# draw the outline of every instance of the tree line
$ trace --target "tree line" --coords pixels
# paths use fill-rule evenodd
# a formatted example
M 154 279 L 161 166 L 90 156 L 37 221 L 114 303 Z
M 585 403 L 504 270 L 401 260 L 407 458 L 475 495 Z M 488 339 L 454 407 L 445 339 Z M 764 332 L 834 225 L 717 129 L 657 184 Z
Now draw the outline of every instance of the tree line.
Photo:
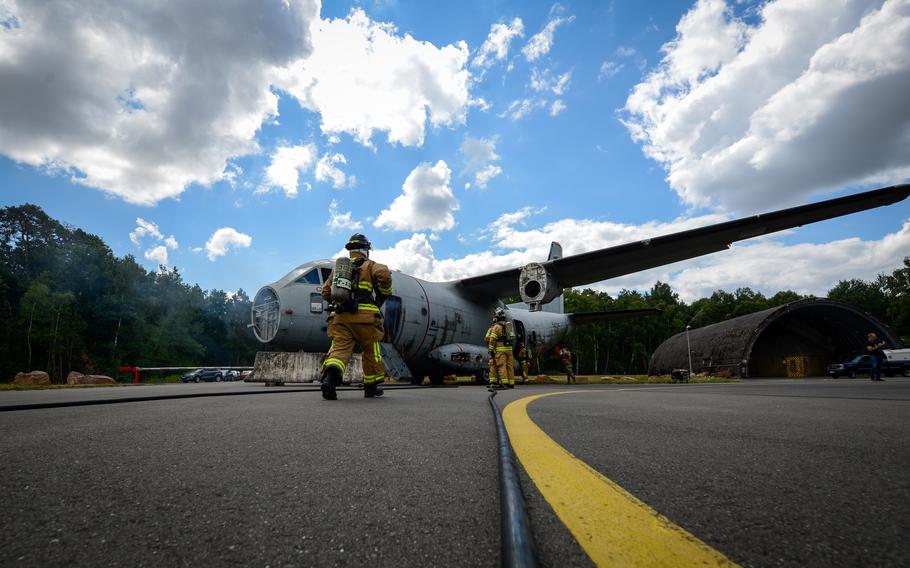
M 642 374 L 646 372 L 651 355 L 663 341 L 676 334 L 684 331 L 687 325 L 696 328 L 724 321 L 736 317 L 775 307 L 807 297 L 788 290 L 779 292 L 769 297 L 745 287 L 732 292 L 717 290 L 710 297 L 699 299 L 689 304 L 681 300 L 668 284 L 659 282 L 646 292 L 624 290 L 615 296 L 589 289 L 567 291 L 565 297 L 566 312 L 600 311 L 641 308 L 659 308 L 661 314 L 628 320 L 580 326 L 574 329 L 565 340 L 576 355 L 579 372 L 583 374 L 613 373 Z M 903 266 L 889 275 L 881 274 L 873 281 L 854 279 L 840 281 L 826 293 L 828 298 L 849 303 L 871 314 L 893 329 L 905 345 L 910 345 L 910 257 L 904 257 Z M 554 354 L 548 354 L 541 363 L 543 369 L 561 368 Z
M 206 290 L 184 282 L 177 268 L 148 271 L 130 255 L 118 259 L 99 237 L 52 219 L 38 206 L 28 204 L 0 209 L 0 380 L 11 380 L 16 372 L 34 370 L 48 371 L 54 382 L 62 382 L 70 370 L 114 375 L 120 365 L 157 366 L 250 366 L 261 346 L 248 327 L 252 301 L 242 289 L 231 295 L 221 290 Z M 566 291 L 566 312 L 577 312 L 640 308 L 660 308 L 660 315 L 577 327 L 564 342 L 574 348 L 581 373 L 645 373 L 650 356 L 663 341 L 690 325 L 695 328 L 802 299 L 796 292 L 783 291 L 767 297 L 746 287 L 731 293 L 721 290 L 687 305 L 669 285 L 659 282 L 645 293 L 624 290 L 615 296 L 589 289 Z M 828 298 L 846 301 L 883 320 L 910 345 L 910 256 L 901 268 L 870 281 L 842 280 L 829 291 Z M 548 354 L 541 363 L 543 368 L 559 368 L 556 358 Z
M 219 290 L 206 291 L 184 282 L 177 268 L 149 271 L 139 265 L 131 254 L 118 259 L 99 237 L 52 219 L 38 206 L 28 204 L 0 209 L 0 380 L 11 380 L 16 372 L 34 370 L 48 371 L 53 382 L 62 382 L 70 371 L 115 375 L 120 365 L 159 366 L 251 365 L 259 344 L 247 327 L 252 302 L 242 289 L 231 295 Z

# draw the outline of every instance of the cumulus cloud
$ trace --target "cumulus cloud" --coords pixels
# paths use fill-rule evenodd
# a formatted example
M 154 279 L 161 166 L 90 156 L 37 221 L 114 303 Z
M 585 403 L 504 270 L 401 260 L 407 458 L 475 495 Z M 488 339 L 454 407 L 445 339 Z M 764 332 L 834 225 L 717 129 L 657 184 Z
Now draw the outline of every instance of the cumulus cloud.
M 250 236 L 229 227 L 223 227 L 215 231 L 205 244 L 205 251 L 210 261 L 214 261 L 218 256 L 223 256 L 232 249 L 243 248 L 249 248 L 253 240 Z
M 566 107 L 565 103 L 561 100 L 555 100 L 552 104 L 550 108 L 550 116 L 556 116 L 562 112 Z
M 140 244 L 140 240 L 146 236 L 149 236 L 157 240 L 160 240 L 164 238 L 157 224 L 145 220 L 141 218 L 136 218 L 136 228 L 129 235 L 130 240 L 137 246 Z
M 130 242 L 139 247 L 146 238 L 150 238 L 154 241 L 161 242 L 168 248 L 177 249 L 179 245 L 175 237 L 170 234 L 166 239 L 156 223 L 140 218 L 136 218 L 136 228 L 129 234 Z M 164 261 L 159 264 L 167 264 L 167 253 L 164 247 L 159 246 L 149 250 L 144 254 L 147 259 L 156 259 L 161 257 L 161 253 L 158 249 L 164 250 Z M 154 251 L 156 256 L 153 258 L 148 255 Z
M 339 153 L 331 154 L 325 153 L 319 160 L 316 166 L 315 175 L 317 181 L 331 183 L 333 187 L 337 189 L 342 188 L 349 182 L 354 182 L 353 176 L 349 178 L 346 173 L 341 170 L 338 165 L 347 163 L 345 156 Z
M 808 201 L 810 197 L 858 184 L 885 184 L 910 178 L 910 61 L 910 1 L 845 0 L 840 2 L 777 0 L 763 4 L 758 22 L 752 26 L 737 18 L 723 0 L 701 0 L 678 22 L 675 39 L 663 47 L 664 57 L 657 69 L 633 90 L 626 103 L 626 125 L 647 155 L 664 165 L 670 185 L 686 203 L 698 206 L 711 205 L 738 211 L 761 210 L 768 201 L 783 205 Z
M 259 151 L 254 137 L 262 122 L 277 114 L 277 97 L 270 88 L 272 70 L 310 54 L 310 23 L 319 18 L 317 0 L 241 0 L 227 4 L 218 1 L 121 3 L 98 0 L 62 0 L 54 2 L 4 2 L 8 24 L 0 25 L 0 152 L 17 162 L 68 176 L 76 183 L 98 188 L 133 203 L 148 204 L 179 195 L 191 183 L 210 185 L 225 178 L 230 158 Z
M 168 263 L 168 253 L 165 246 L 156 246 L 145 251 L 144 256 L 146 259 L 155 261 L 159 266 L 162 265 L 166 266 Z
M 266 192 L 276 188 L 282 190 L 289 197 L 296 197 L 298 193 L 300 174 L 309 171 L 316 159 L 317 152 L 315 144 L 292 146 L 278 146 L 272 153 L 270 163 L 266 170 L 263 184 L 257 188 L 256 193 Z
M 497 138 L 485 139 L 466 136 L 461 146 L 460 151 L 465 161 L 462 175 L 473 176 L 477 187 L 485 189 L 491 180 L 502 173 L 502 168 L 492 163 L 501 159 L 495 151 Z
M 615 295 L 622 289 L 648 290 L 658 280 L 669 283 L 686 302 L 709 295 L 715 290 L 748 287 L 769 295 L 788 288 L 802 294 L 824 295 L 838 280 L 852 278 L 873 279 L 881 272 L 889 272 L 900 265 L 910 246 L 910 219 L 897 231 L 878 240 L 844 239 L 825 243 L 788 245 L 771 236 L 736 243 L 730 250 L 604 281 L 589 286 Z M 387 249 L 374 251 L 373 257 L 393 267 L 430 281 L 448 281 L 516 267 L 546 259 L 551 241 L 562 242 L 566 256 L 726 221 L 729 217 L 714 214 L 636 225 L 584 219 L 564 219 L 536 227 L 526 227 L 527 220 L 539 211 L 524 209 L 502 215 L 493 223 L 490 237 L 495 249 L 453 258 L 437 258 L 428 237 L 422 233 L 416 233 Z
M 322 131 L 325 135 L 348 133 L 363 145 L 372 146 L 373 131 L 386 131 L 390 143 L 406 146 L 422 146 L 427 122 L 434 127 L 464 123 L 469 97 L 468 48 L 464 42 L 439 48 L 428 42 L 417 40 L 408 34 L 400 35 L 394 25 L 372 21 L 363 10 L 355 9 L 346 18 L 320 21 L 312 27 L 313 54 L 295 62 L 280 72 L 278 86 L 295 97 L 303 107 L 320 114 Z
M 476 54 L 472 62 L 472 66 L 484 69 L 491 67 L 495 62 L 504 60 L 508 55 L 509 48 L 512 40 L 517 37 L 523 37 L 523 23 L 521 19 L 516 17 L 509 23 L 498 23 L 492 25 L 489 35 Z
M 532 71 L 530 82 L 530 86 L 534 91 L 541 92 L 552 92 L 553 94 L 560 95 L 564 94 L 571 79 L 572 72 L 570 71 L 554 76 L 551 70 L 547 70 L 541 71 L 535 68 Z
M 333 199 L 330 203 L 329 208 L 329 212 L 330 218 L 327 225 L 331 231 L 346 229 L 354 230 L 362 228 L 362 224 L 358 221 L 352 220 L 352 212 L 339 213 L 337 201 Z
M 554 35 L 557 27 L 563 24 L 570 23 L 575 20 L 575 16 L 564 17 L 555 15 L 561 13 L 565 10 L 558 4 L 555 4 L 551 10 L 551 18 L 540 32 L 531 37 L 528 43 L 523 47 L 522 52 L 528 62 L 532 62 L 549 53 L 554 41 Z
M 293 146 L 284 146 L 276 148 L 271 157 L 271 161 L 266 170 L 264 183 L 255 191 L 259 193 L 267 192 L 274 188 L 282 189 L 286 196 L 292 198 L 297 196 L 299 184 L 299 173 L 308 171 L 316 160 L 317 150 L 314 144 Z
M 451 171 L 445 161 L 440 160 L 434 165 L 425 162 L 417 166 L 408 176 L 403 185 L 403 193 L 396 198 L 387 209 L 383 210 L 373 224 L 375 227 L 399 230 L 431 230 L 435 231 L 451 229 L 455 225 L 454 212 L 459 209 L 459 205 L 450 187 Z

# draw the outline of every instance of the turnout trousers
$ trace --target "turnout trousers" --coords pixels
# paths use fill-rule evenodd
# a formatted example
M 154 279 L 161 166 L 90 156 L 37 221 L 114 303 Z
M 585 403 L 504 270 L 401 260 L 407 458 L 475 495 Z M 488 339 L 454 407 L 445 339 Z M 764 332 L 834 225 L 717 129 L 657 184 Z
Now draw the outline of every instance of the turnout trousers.
M 328 329 L 328 333 L 333 342 L 323 363 L 323 372 L 328 367 L 333 366 L 338 368 L 343 375 L 354 349 L 355 345 L 359 345 L 362 351 L 362 362 L 365 385 L 376 385 L 384 382 L 385 370 L 381 354 L 380 344 L 384 331 L 381 320 L 377 318 L 374 322 L 365 323 L 343 322 L 331 322 Z
M 497 347 L 494 358 L 497 376 L 503 385 L 514 385 L 515 381 L 514 368 L 514 356 L 510 347 L 504 348 Z

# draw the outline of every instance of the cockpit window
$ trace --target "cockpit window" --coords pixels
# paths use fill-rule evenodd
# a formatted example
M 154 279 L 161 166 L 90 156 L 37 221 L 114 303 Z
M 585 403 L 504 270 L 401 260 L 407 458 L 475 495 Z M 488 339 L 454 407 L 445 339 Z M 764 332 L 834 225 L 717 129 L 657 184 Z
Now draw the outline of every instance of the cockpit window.
M 320 284 L 319 275 L 315 268 L 310 270 L 295 280 L 295 282 L 300 283 L 313 284 L 317 285 Z
M 331 269 L 329 268 L 322 268 L 320 269 L 322 276 L 322 281 L 324 282 L 328 281 L 329 278 L 331 273 Z

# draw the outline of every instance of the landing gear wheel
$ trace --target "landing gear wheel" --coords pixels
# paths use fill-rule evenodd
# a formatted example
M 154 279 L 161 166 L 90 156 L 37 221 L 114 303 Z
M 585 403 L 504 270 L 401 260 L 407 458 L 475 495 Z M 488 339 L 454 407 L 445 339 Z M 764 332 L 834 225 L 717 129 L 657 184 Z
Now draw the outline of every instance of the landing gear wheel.
M 444 384 L 444 376 L 441 374 L 430 374 L 429 379 L 430 383 L 435 386 L 440 386 Z
M 418 386 L 423 384 L 423 377 L 412 377 L 410 381 L 412 385 L 416 385 Z
M 484 385 L 488 384 L 488 373 L 485 371 L 481 371 L 474 374 L 474 380 L 475 384 L 480 385 Z

